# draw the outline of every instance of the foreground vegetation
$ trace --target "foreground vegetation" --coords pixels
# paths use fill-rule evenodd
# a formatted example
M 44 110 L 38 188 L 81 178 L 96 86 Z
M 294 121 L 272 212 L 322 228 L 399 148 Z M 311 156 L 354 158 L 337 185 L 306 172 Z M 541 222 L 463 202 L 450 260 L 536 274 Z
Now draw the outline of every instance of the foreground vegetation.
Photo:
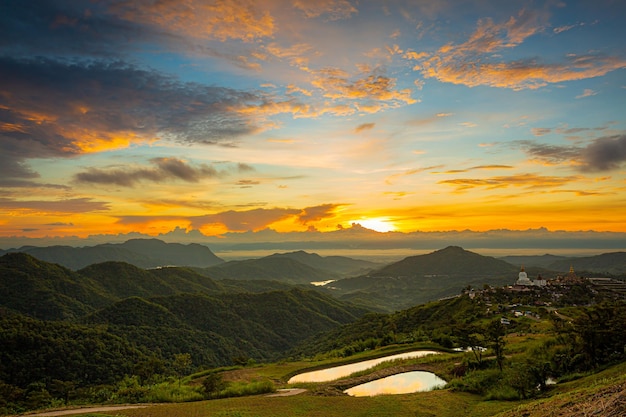
M 601 415 L 611 416 L 614 410 L 626 411 L 620 399 L 626 391 L 626 336 L 623 331 L 626 320 L 626 306 L 623 302 L 586 307 L 571 307 L 542 319 L 523 317 L 513 322 L 513 328 L 505 328 L 499 320 L 479 311 L 471 322 L 451 332 L 447 337 L 454 342 L 480 342 L 488 350 L 476 349 L 407 360 L 384 363 L 375 368 L 329 383 L 294 385 L 308 389 L 306 393 L 292 397 L 276 398 L 262 395 L 287 387 L 289 377 L 301 372 L 422 348 L 433 349 L 432 336 L 439 337 L 441 329 L 427 331 L 424 326 L 408 334 L 399 331 L 399 322 L 388 317 L 396 327 L 395 341 L 389 342 L 389 334 L 381 330 L 383 336 L 378 339 L 371 337 L 363 342 L 363 346 L 374 346 L 356 353 L 357 342 L 352 341 L 349 349 L 332 349 L 315 355 L 272 364 L 255 364 L 251 362 L 232 367 L 211 369 L 184 376 L 189 359 L 184 355 L 177 357 L 179 374 L 145 381 L 131 375 L 109 389 L 100 403 L 142 403 L 169 402 L 177 404 L 116 411 L 115 415 L 134 417 L 153 416 L 349 416 L 372 415 L 390 416 L 407 415 L 458 416 L 575 415 L 583 407 L 604 407 Z M 448 381 L 447 387 L 432 392 L 367 398 L 352 398 L 341 394 L 344 388 L 388 374 L 418 369 L 431 371 Z M 53 384 L 49 392 L 45 386 L 25 392 L 27 400 L 40 401 L 47 396 L 46 406 L 60 406 L 66 401 L 79 405 L 78 391 L 67 389 L 63 402 L 59 386 Z M 436 316 L 452 306 L 456 309 L 481 307 L 481 302 L 464 297 L 419 307 L 411 314 Z M 417 342 L 410 339 L 418 336 L 429 341 Z M 363 324 L 345 326 L 344 331 Z M 403 320 L 409 320 L 405 311 Z M 7 393 L 7 385 L 1 388 Z
M 560 397 L 564 409 L 582 403 L 576 399 L 602 397 L 609 411 L 624 406 L 616 400 L 623 392 L 626 351 L 626 303 L 617 294 L 599 293 L 583 280 L 535 291 L 509 291 L 503 288 L 466 289 L 463 295 L 413 307 L 390 314 L 371 313 L 310 289 L 297 288 L 251 293 L 225 291 L 223 286 L 183 268 L 139 273 L 125 264 L 91 266 L 88 277 L 30 257 L 5 255 L 0 261 L 4 299 L 0 312 L 0 414 L 14 414 L 30 410 L 103 404 L 176 403 L 176 406 L 160 406 L 143 414 L 141 410 L 116 411 L 119 415 L 158 415 L 159 410 L 169 410 L 174 415 L 434 415 L 497 415 L 528 406 L 530 415 Z M 267 398 L 263 395 L 288 387 L 288 378 L 298 373 L 417 349 L 438 350 L 445 353 L 430 357 L 390 362 L 336 381 L 299 385 L 306 393 L 287 398 Z M 428 393 L 362 399 L 346 397 L 344 389 L 381 377 L 414 370 L 432 371 L 448 382 L 445 388 Z M 129 285 L 123 288 L 109 280 L 123 275 Z M 192 293 L 184 292 L 199 285 L 202 289 Z

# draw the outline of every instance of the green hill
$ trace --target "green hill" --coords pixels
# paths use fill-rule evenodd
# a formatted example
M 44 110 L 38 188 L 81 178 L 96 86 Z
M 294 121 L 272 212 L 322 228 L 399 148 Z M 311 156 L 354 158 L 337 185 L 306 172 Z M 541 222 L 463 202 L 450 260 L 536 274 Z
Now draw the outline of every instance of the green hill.
M 378 276 L 420 276 L 437 275 L 441 276 L 446 275 L 465 276 L 469 277 L 514 274 L 519 271 L 519 267 L 513 266 L 506 262 L 490 257 L 477 254 L 455 246 L 450 246 L 443 249 L 428 254 L 408 257 L 400 261 L 377 270 L 374 274 Z
M 315 253 L 308 253 L 304 251 L 296 251 L 285 253 L 277 253 L 269 256 L 266 258 L 287 258 L 292 259 L 316 269 L 326 271 L 335 274 L 340 274 L 343 276 L 352 276 L 364 273 L 379 267 L 379 264 L 369 261 L 353 259 L 348 257 L 338 256 L 329 256 L 323 257 Z
M 0 380 L 24 388 L 31 383 L 49 382 L 43 368 L 21 372 L 6 364 L 25 364 L 34 356 L 40 355 L 33 363 L 38 366 L 45 359 L 50 376 L 70 378 L 78 387 L 105 380 L 90 374 L 83 378 L 75 376 L 67 366 L 91 368 L 91 358 L 85 359 L 86 352 L 94 351 L 102 368 L 110 365 L 117 381 L 132 371 L 138 361 L 155 360 L 170 363 L 177 354 L 190 353 L 194 366 L 210 367 L 232 364 L 235 357 L 265 360 L 280 357 L 297 344 L 314 335 L 356 320 L 367 311 L 311 289 L 297 289 L 278 282 L 252 281 L 265 285 L 279 285 L 282 290 L 251 292 L 228 292 L 223 290 L 239 291 L 249 285 L 251 281 L 227 281 L 224 287 L 207 277 L 185 268 L 165 268 L 146 270 L 122 262 L 108 262 L 92 265 L 76 272 L 55 264 L 44 262 L 24 253 L 11 253 L 0 257 L 0 317 L 3 321 L 2 341 L 12 344 L 1 359 L 4 368 L 0 371 Z M 53 350 L 62 355 L 53 361 L 50 356 Z M 69 360 L 62 359 L 74 351 L 78 352 Z M 22 353 L 18 347 L 22 340 L 26 349 Z M 125 362 L 118 354 L 128 356 L 129 362 Z M 104 352 L 109 350 L 116 352 L 108 356 Z
M 0 305 L 37 318 L 58 320 L 77 318 L 113 301 L 98 283 L 79 274 L 61 266 L 41 261 L 27 254 L 21 253 L 11 253 L 0 257 Z
M 145 270 L 123 262 L 107 262 L 91 265 L 78 271 L 82 275 L 88 277 L 97 282 L 111 295 L 119 299 L 133 296 L 144 297 L 150 297 L 189 292 L 208 292 L 221 291 L 220 286 L 209 278 L 196 273 L 190 269 L 173 267 Z
M 280 256 L 270 256 L 264 258 L 239 261 L 231 261 L 207 269 L 207 273 L 214 279 L 266 280 L 273 280 L 293 284 L 307 284 L 311 282 L 336 279 L 340 276 L 335 273 L 320 270 L 288 257 Z
M 0 308 L 0 339 L 2 343 L 0 351 L 0 381 L 19 387 L 25 388 L 34 383 L 49 384 L 54 380 L 63 381 L 71 381 L 77 386 L 84 386 L 115 383 L 126 374 L 131 374 L 139 364 L 149 359 L 150 354 L 140 351 L 131 340 L 118 337 L 101 328 L 74 324 L 63 321 L 42 321 L 21 315 L 8 313 Z
M 341 299 L 386 311 L 393 311 L 434 300 L 458 294 L 463 288 L 469 286 L 481 287 L 485 284 L 502 285 L 515 282 L 520 268 L 506 262 L 464 250 L 459 247 L 452 246 L 429 254 L 409 257 L 362 276 L 338 280 L 326 286 L 329 291 Z

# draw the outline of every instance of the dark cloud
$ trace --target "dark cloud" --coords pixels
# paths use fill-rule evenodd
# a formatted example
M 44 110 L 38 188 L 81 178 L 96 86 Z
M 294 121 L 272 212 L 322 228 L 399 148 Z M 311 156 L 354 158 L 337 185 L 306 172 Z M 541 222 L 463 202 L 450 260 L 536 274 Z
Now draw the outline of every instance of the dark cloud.
M 244 232 L 245 231 L 255 231 L 264 229 L 273 223 L 301 214 L 301 209 L 291 209 L 279 208 L 265 209 L 260 208 L 246 211 L 235 211 L 231 210 L 214 214 L 194 217 L 190 218 L 192 228 L 199 229 L 206 225 L 217 224 L 222 224 L 230 231 Z
M 237 166 L 237 168 L 239 172 L 246 172 L 255 171 L 255 168 L 252 166 L 248 164 L 243 163 L 239 163 Z
M 25 200 L 25 201 L 13 199 L 0 198 L 0 208 L 4 209 L 19 210 L 29 210 L 44 211 L 62 213 L 80 213 L 96 211 L 105 211 L 109 210 L 109 204 L 101 201 L 95 201 L 90 198 L 78 198 L 63 200 L 45 201 L 47 200 Z
M 606 171 L 620 168 L 622 163 L 626 162 L 626 134 L 622 135 L 603 137 L 597 139 L 583 150 L 582 157 L 585 163 L 582 169 L 589 171 Z
M 156 167 L 104 169 L 92 168 L 80 173 L 74 175 L 76 182 L 115 185 L 127 187 L 133 187 L 140 181 L 160 182 L 172 180 L 180 180 L 193 183 L 198 182 L 204 178 L 216 177 L 221 174 L 214 168 L 205 164 L 202 164 L 196 167 L 190 165 L 181 160 L 174 158 L 157 158 L 150 160 Z
M 3 0 L 0 4 L 0 51 L 13 56 L 26 55 L 48 55 L 119 56 L 122 52 L 136 47 L 138 43 L 157 38 L 165 40 L 166 36 L 148 27 L 125 21 L 111 13 L 107 13 L 106 6 L 103 2 L 88 2 L 53 0 L 37 0 L 36 4 L 20 0 Z
M 369 130 L 374 128 L 375 127 L 375 123 L 365 123 L 360 125 L 355 128 L 355 133 L 359 133 L 365 130 Z
M 532 157 L 546 162 L 552 164 L 557 164 L 573 162 L 577 165 L 579 170 L 585 172 L 609 171 L 619 168 L 622 163 L 626 162 L 626 134 L 601 137 L 596 139 L 585 147 L 552 145 L 536 143 L 531 141 L 522 141 L 518 142 L 526 153 Z
M 250 118 L 231 110 L 241 103 L 254 102 L 258 97 L 253 94 L 230 89 L 182 82 L 154 71 L 142 70 L 123 62 L 87 61 L 75 62 L 38 58 L 20 60 L 5 56 L 0 58 L 0 77 L 4 89 L 0 97 L 0 130 L 1 172 L 13 178 L 36 178 L 37 174 L 24 163 L 25 159 L 65 157 L 112 148 L 126 146 L 135 141 L 153 140 L 158 137 L 180 142 L 192 142 L 210 144 L 232 143 L 234 139 L 256 130 Z M 167 166 L 163 169 L 177 170 L 176 166 Z
M 515 143 L 520 145 L 525 152 L 532 157 L 550 164 L 558 164 L 578 159 L 580 155 L 581 148 L 573 146 L 564 146 L 544 144 L 531 141 L 519 141 Z
M 304 208 L 298 216 L 299 221 L 304 224 L 314 221 L 319 221 L 325 218 L 334 217 L 337 210 L 339 208 L 343 205 L 339 204 L 324 204 L 317 206 Z
M 237 184 L 241 188 L 250 188 L 255 185 L 259 185 L 260 183 L 260 181 L 256 180 L 244 179 L 238 181 Z

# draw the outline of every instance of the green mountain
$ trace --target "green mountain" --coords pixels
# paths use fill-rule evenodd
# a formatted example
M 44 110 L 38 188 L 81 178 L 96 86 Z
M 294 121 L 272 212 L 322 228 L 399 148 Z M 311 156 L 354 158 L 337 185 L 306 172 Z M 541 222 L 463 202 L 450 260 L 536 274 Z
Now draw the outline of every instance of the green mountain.
M 167 267 L 147 270 L 122 262 L 107 262 L 91 265 L 78 271 L 82 275 L 89 278 L 98 283 L 109 294 L 117 299 L 135 296 L 142 297 L 149 297 L 169 295 L 190 292 L 208 292 L 221 291 L 221 287 L 209 278 L 198 274 L 186 268 Z
M 380 264 L 363 260 L 359 260 L 341 256 L 329 256 L 323 257 L 314 253 L 308 253 L 304 251 L 295 251 L 286 253 L 277 253 L 269 256 L 266 258 L 287 258 L 292 259 L 316 269 L 325 271 L 344 276 L 352 276 L 368 272 L 380 266 Z
M 455 246 L 450 246 L 443 249 L 428 254 L 408 257 L 400 261 L 377 270 L 375 274 L 379 276 L 406 276 L 451 275 L 473 277 L 477 276 L 511 274 L 518 272 L 519 268 L 492 257 L 484 256 L 463 249 Z
M 10 253 L 0 257 L 0 305 L 33 317 L 49 320 L 75 319 L 127 297 L 151 297 L 187 293 L 210 293 L 223 292 L 222 287 L 209 278 L 186 268 L 165 268 L 145 270 L 123 262 L 108 262 L 91 265 L 79 271 L 72 271 L 59 265 L 42 261 L 24 253 Z
M 27 253 L 41 260 L 62 265 L 73 270 L 77 270 L 92 264 L 110 261 L 126 262 L 142 268 L 147 268 L 171 265 L 205 267 L 214 265 L 224 262 L 221 258 L 217 257 L 209 248 L 198 244 L 185 245 L 177 243 L 168 243 L 155 239 L 133 239 L 121 244 L 105 244 L 88 247 L 79 247 L 61 246 L 39 247 L 27 246 L 17 249 L 12 249 L 0 251 L 0 255 L 5 253 L 18 252 Z
M 4 345 L 0 352 L 0 380 L 23 388 L 34 382 L 51 383 L 51 378 L 74 382 L 79 386 L 109 382 L 111 378 L 119 379 L 149 362 L 170 363 L 178 353 L 190 353 L 195 366 L 209 367 L 232 364 L 235 358 L 250 358 L 261 360 L 280 357 L 297 344 L 314 335 L 357 320 L 368 310 L 341 301 L 308 287 L 304 289 L 291 287 L 276 281 L 226 281 L 224 286 L 187 268 L 165 268 L 146 270 L 122 262 L 105 262 L 74 271 L 55 264 L 45 262 L 23 253 L 11 253 L 0 257 L 0 339 Z M 31 362 L 39 368 L 20 371 L 17 367 Z M 284 289 L 263 292 L 260 288 L 267 285 L 278 286 Z M 226 292 L 239 291 L 251 284 L 258 292 Z M 96 371 L 108 365 L 110 370 L 97 377 Z M 90 352 L 97 356 L 87 358 Z M 18 349 L 22 342 L 25 350 Z
M 444 249 L 423 255 L 409 257 L 362 276 L 342 279 L 325 286 L 331 293 L 343 300 L 362 305 L 367 305 L 382 311 L 393 311 L 458 294 L 463 288 L 469 286 L 481 287 L 485 284 L 502 285 L 515 282 L 520 268 L 503 261 L 464 250 L 459 247 L 451 246 Z M 527 271 L 532 274 L 536 271 Z
M 132 340 L 119 337 L 100 327 L 87 326 L 61 321 L 43 321 L 6 311 L 0 307 L 0 338 L 1 342 L 0 357 L 0 382 L 24 388 L 34 383 L 50 384 L 53 380 L 70 381 L 78 387 L 91 385 L 110 384 L 120 380 L 124 375 L 132 374 L 141 363 L 148 361 L 151 352 L 141 351 Z
M 465 296 L 451 298 L 418 305 L 407 309 L 387 314 L 373 313 L 367 314 L 355 321 L 329 331 L 326 333 L 297 346 L 292 353 L 296 355 L 301 354 L 311 356 L 323 352 L 328 352 L 334 349 L 341 349 L 351 346 L 360 346 L 361 350 L 367 345 L 368 341 L 388 339 L 390 344 L 397 334 L 411 335 L 416 333 L 423 334 L 431 334 L 435 333 L 448 334 L 455 328 L 462 328 L 465 324 L 473 322 L 478 317 L 484 316 L 485 309 Z
M 77 318 L 114 301 L 97 282 L 61 266 L 41 261 L 27 254 L 21 253 L 10 253 L 0 257 L 0 306 L 8 308 L 37 318 L 54 320 L 71 319 Z
M 338 274 L 326 271 L 320 270 L 285 256 L 269 256 L 264 258 L 239 261 L 232 261 L 205 269 L 208 275 L 215 279 L 261 280 L 273 280 L 293 284 L 307 284 L 311 282 L 331 280 L 339 278 Z

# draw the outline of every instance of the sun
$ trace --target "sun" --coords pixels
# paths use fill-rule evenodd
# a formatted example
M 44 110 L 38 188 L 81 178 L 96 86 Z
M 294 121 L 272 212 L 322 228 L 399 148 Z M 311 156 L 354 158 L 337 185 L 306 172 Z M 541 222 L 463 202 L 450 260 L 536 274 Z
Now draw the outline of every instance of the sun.
M 372 218 L 370 219 L 358 220 L 353 222 L 359 224 L 363 227 L 372 230 L 383 233 L 388 232 L 396 230 L 391 222 L 384 218 Z

